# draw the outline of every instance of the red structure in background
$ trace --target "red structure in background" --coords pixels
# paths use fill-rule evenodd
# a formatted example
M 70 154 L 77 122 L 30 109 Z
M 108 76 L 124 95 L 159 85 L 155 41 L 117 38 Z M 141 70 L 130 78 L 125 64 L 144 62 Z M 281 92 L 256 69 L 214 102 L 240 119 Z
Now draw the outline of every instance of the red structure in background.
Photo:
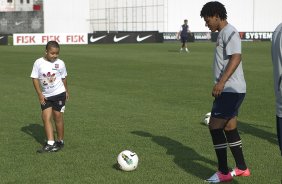
M 33 11 L 41 11 L 41 5 L 40 5 L 36 4 L 38 5 L 33 5 Z

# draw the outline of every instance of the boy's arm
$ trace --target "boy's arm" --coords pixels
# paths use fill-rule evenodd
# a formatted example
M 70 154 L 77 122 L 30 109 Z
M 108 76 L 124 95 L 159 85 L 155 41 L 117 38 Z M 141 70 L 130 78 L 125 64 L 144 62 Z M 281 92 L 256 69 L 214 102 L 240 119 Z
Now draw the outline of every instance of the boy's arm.
M 67 78 L 63 78 L 62 80 L 66 90 L 66 100 L 70 99 L 69 98 L 69 96 L 67 84 Z
M 35 78 L 32 78 L 33 83 L 34 87 L 39 99 L 40 104 L 45 105 L 45 99 L 44 95 L 43 95 L 40 87 L 39 80 Z
M 241 54 L 233 54 L 231 57 L 229 62 L 225 71 L 219 80 L 215 85 L 213 89 L 212 94 L 214 97 L 218 97 L 220 95 L 224 88 L 225 84 L 227 81 L 235 71 L 240 63 L 241 61 Z

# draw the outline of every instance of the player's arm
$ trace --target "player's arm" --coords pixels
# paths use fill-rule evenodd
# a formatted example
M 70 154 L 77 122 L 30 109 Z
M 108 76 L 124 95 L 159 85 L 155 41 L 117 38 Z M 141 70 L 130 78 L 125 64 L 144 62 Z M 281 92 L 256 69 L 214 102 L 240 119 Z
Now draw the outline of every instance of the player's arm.
M 176 33 L 176 37 L 178 41 L 180 39 L 180 35 L 181 31 L 180 31 Z
M 32 78 L 33 83 L 34 87 L 39 99 L 40 104 L 44 105 L 45 103 L 45 98 L 43 94 L 42 93 L 40 86 L 39 80 L 36 78 Z
M 65 87 L 66 91 L 66 100 L 70 99 L 69 98 L 69 95 L 67 83 L 67 78 L 66 77 L 62 79 L 62 81 Z
M 190 29 L 188 27 L 187 33 L 188 31 L 188 34 L 193 35 Z
M 225 71 L 222 75 L 218 82 L 215 85 L 213 89 L 212 94 L 214 97 L 218 97 L 220 95 L 224 88 L 225 84 L 231 76 L 234 73 L 241 61 L 241 54 L 233 54 L 230 59 Z
M 181 39 L 180 38 L 180 37 L 182 30 L 182 25 L 177 33 L 176 32 L 177 40 Z

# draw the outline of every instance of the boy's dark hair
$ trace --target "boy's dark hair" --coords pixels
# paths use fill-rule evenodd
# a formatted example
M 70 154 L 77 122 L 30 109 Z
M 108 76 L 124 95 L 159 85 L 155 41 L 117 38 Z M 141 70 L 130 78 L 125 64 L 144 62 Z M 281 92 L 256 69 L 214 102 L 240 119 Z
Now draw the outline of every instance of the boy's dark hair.
M 60 47 L 58 43 L 59 42 L 53 41 L 49 41 L 46 45 L 46 49 L 47 51 L 50 47 L 59 48 L 60 50 Z
M 210 17 L 217 16 L 222 20 L 226 20 L 227 18 L 227 13 L 225 8 L 224 5 L 219 2 L 215 1 L 211 1 L 211 2 L 206 3 L 203 7 L 201 11 L 200 15 L 202 18 L 205 17 Z

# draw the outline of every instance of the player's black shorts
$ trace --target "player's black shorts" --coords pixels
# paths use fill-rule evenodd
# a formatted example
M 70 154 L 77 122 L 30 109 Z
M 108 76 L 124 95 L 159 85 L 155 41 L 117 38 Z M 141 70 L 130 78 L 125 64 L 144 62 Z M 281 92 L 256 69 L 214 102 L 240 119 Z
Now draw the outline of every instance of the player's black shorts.
M 182 43 L 186 43 L 188 40 L 188 35 L 187 37 L 185 36 L 181 36 L 181 41 Z
M 245 95 L 245 93 L 239 93 L 223 92 L 219 97 L 215 98 L 212 109 L 211 113 L 211 117 L 213 117 L 223 119 L 230 119 L 236 116 L 238 116 L 238 112 L 241 105 L 244 99 Z
M 52 107 L 53 110 L 61 112 L 64 112 L 65 108 L 66 94 L 66 92 L 63 92 L 63 93 L 53 96 L 47 98 L 47 100 L 45 100 L 45 105 L 42 105 L 41 103 L 41 107 L 42 111 L 50 107 Z

